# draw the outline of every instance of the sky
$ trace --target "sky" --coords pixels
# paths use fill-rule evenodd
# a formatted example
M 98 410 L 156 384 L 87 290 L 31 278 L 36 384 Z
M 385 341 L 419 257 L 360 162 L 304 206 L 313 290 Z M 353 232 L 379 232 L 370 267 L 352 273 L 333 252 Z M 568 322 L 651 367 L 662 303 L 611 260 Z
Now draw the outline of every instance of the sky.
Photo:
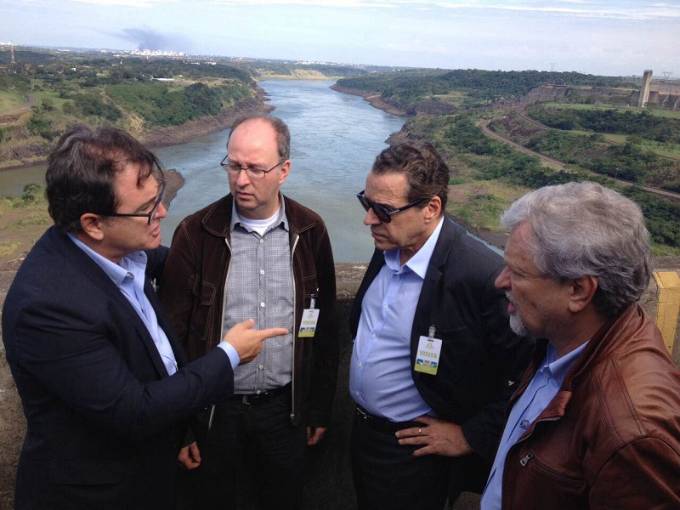
M 582 0 L 267 0 L 58 0 L 0 0 L 0 41 L 22 45 L 122 49 L 155 49 L 179 51 L 192 54 L 418 67 L 575 71 L 607 75 L 640 75 L 644 69 L 654 69 L 654 76 L 680 78 L 680 1 Z

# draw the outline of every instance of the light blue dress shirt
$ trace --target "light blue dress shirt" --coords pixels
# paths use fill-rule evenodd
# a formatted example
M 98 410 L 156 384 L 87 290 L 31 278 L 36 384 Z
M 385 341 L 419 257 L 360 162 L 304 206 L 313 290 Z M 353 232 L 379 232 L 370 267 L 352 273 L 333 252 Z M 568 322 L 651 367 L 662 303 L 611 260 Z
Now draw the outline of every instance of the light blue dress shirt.
M 514 405 L 509 416 L 481 501 L 481 510 L 500 510 L 502 505 L 502 483 L 505 463 L 508 452 L 511 448 L 545 409 L 556 395 L 561 387 L 568 369 L 584 350 L 588 341 L 577 348 L 556 360 L 557 353 L 553 346 L 548 344 L 546 356 L 541 367 L 535 374 L 526 389 Z
M 360 319 L 353 349 L 350 371 L 350 394 L 357 404 L 370 413 L 397 422 L 409 421 L 426 414 L 432 414 L 432 410 L 421 397 L 414 383 L 411 372 L 411 334 L 413 319 L 428 266 L 443 224 L 443 217 L 433 232 L 421 248 L 404 265 L 400 264 L 399 248 L 385 252 L 385 264 L 369 287 L 363 299 Z
M 69 239 L 96 263 L 113 282 L 129 302 L 144 324 L 154 343 L 168 374 L 173 375 L 177 370 L 177 364 L 172 347 L 163 329 L 159 326 L 156 314 L 144 291 L 147 256 L 144 251 L 132 252 L 121 259 L 117 264 L 96 252 L 73 235 L 69 233 Z M 228 356 L 233 369 L 240 361 L 239 356 L 234 347 L 225 342 L 220 342 L 219 346 Z

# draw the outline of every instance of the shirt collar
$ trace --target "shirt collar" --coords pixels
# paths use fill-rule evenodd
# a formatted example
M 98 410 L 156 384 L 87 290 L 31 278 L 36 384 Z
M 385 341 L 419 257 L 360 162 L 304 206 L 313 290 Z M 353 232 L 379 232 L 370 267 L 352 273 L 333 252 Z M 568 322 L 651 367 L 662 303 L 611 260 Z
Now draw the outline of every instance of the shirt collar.
M 135 251 L 121 258 L 120 264 L 117 264 L 98 253 L 71 233 L 67 235 L 74 243 L 78 247 L 96 263 L 117 286 L 122 286 L 126 279 L 134 278 L 134 270 L 137 269 L 143 274 L 145 270 L 147 261 L 147 254 L 143 251 Z
M 409 269 L 414 273 L 418 275 L 423 280 L 427 272 L 427 269 L 442 227 L 444 219 L 444 215 L 442 215 L 437 226 L 420 249 L 401 267 L 400 261 L 400 249 L 398 248 L 386 251 L 384 254 L 386 265 L 392 270 L 396 272 L 403 271 L 405 267 Z
M 280 205 L 278 214 L 276 220 L 272 225 L 270 229 L 282 224 L 285 231 L 289 231 L 289 226 L 287 217 L 285 213 L 285 201 L 283 195 L 279 192 L 279 201 Z M 236 205 L 236 201 L 235 198 L 232 202 L 232 212 L 230 224 L 230 230 L 232 233 L 237 225 L 244 227 L 241 223 L 242 220 L 237 210 Z
M 586 347 L 589 341 L 586 341 L 575 349 L 564 355 L 556 359 L 557 352 L 552 344 L 548 343 L 546 354 L 542 370 L 546 370 L 551 374 L 553 378 L 557 380 L 561 383 L 563 381 L 568 369 L 575 360 L 583 351 Z

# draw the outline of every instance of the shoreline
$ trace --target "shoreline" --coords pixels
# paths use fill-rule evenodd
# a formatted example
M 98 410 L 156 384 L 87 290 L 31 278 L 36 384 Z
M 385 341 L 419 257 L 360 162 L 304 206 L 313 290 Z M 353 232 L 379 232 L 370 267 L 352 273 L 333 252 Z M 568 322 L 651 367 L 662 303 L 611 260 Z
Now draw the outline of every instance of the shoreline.
M 339 86 L 337 83 L 333 85 L 330 88 L 335 91 L 341 93 L 363 97 L 371 106 L 390 114 L 401 117 L 407 117 L 408 113 L 400 109 L 383 100 L 379 93 L 373 92 L 367 92 L 362 90 Z

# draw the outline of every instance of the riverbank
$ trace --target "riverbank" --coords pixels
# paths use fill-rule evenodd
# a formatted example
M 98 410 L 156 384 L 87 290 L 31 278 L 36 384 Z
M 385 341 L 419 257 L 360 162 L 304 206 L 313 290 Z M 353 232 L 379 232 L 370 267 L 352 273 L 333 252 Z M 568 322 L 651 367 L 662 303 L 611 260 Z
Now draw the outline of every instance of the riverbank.
M 255 97 L 240 101 L 233 106 L 225 109 L 215 116 L 206 116 L 175 126 L 156 128 L 146 132 L 131 133 L 151 149 L 185 143 L 198 137 L 223 130 L 231 126 L 238 117 L 249 114 L 268 113 L 275 108 L 267 103 L 265 93 L 260 89 Z M 9 170 L 14 170 L 43 163 L 47 160 L 48 153 L 52 145 L 30 145 L 23 148 L 19 158 L 0 161 L 0 171 Z
M 331 89 L 341 93 L 363 97 L 371 105 L 376 108 L 391 114 L 402 117 L 407 116 L 406 112 L 383 100 L 380 93 L 372 92 L 367 92 L 362 90 L 339 86 L 337 83 L 330 87 Z
M 257 81 L 274 80 L 310 80 L 317 81 L 338 80 L 344 76 L 332 76 L 326 75 L 318 71 L 294 69 L 288 74 L 269 73 L 263 72 L 256 77 Z
M 229 128 L 236 119 L 244 115 L 255 114 L 267 114 L 275 108 L 267 103 L 263 93 L 257 97 L 241 101 L 233 107 L 225 109 L 219 115 L 199 118 L 188 122 L 181 125 L 155 129 L 138 137 L 140 141 L 151 148 L 162 147 L 184 143 L 201 136 Z

